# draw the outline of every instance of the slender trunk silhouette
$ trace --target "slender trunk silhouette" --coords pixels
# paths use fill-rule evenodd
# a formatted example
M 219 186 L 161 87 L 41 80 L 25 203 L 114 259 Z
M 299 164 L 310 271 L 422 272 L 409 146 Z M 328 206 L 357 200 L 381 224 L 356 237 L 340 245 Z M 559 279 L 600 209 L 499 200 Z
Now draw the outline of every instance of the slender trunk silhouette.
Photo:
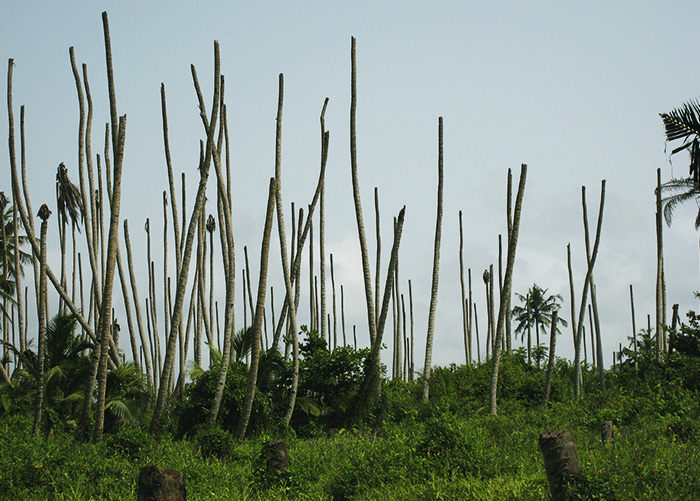
M 508 240 L 508 246 L 507 261 L 504 282 L 503 293 L 500 299 L 499 313 L 494 345 L 496 348 L 492 356 L 492 369 L 490 389 L 489 410 L 492 415 L 497 415 L 497 391 L 499 368 L 501 353 L 500 347 L 504 333 L 507 298 L 511 295 L 512 277 L 519 231 L 520 216 L 522 207 L 522 201 L 524 194 L 527 171 L 527 166 L 522 163 L 519 183 L 513 215 L 513 225 Z
M 437 305 L 440 251 L 443 205 L 443 185 L 444 181 L 443 168 L 443 118 L 439 116 L 438 123 L 438 182 L 436 226 L 434 244 L 430 305 L 429 309 L 425 360 L 423 378 L 422 398 L 425 402 L 429 397 L 429 382 L 431 374 L 432 356 L 435 320 Z

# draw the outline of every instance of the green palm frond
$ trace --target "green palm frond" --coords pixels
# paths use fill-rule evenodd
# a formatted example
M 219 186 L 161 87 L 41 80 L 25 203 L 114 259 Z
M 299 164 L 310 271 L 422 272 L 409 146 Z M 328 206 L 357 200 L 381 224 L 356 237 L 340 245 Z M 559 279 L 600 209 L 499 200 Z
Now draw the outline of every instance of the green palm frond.
M 254 338 L 254 330 L 252 326 L 246 328 L 239 330 L 235 335 L 232 342 L 232 346 L 235 354 L 235 361 L 242 361 L 252 350 Z
M 127 420 L 132 421 L 134 420 L 128 404 L 125 400 L 121 399 L 113 399 L 106 403 L 105 410 L 107 410 L 118 419 L 123 421 Z
M 671 155 L 675 154 L 686 149 L 689 150 L 690 159 L 689 174 L 695 184 L 700 186 L 700 104 L 697 100 L 688 102 L 668 113 L 660 113 L 665 128 L 666 142 L 672 142 L 678 140 L 684 141 L 681 145 L 672 150 Z
M 675 209 L 679 206 L 690 200 L 700 201 L 700 188 L 695 184 L 694 179 L 690 178 L 672 179 L 661 185 L 662 203 L 664 219 L 669 227 L 671 225 Z M 696 229 L 700 228 L 700 207 L 695 224 Z
M 661 113 L 660 115 L 664 123 L 667 141 L 672 141 L 680 139 L 686 139 L 694 135 L 700 135 L 700 102 L 696 101 L 690 101 L 684 104 L 679 108 L 674 109 L 667 113 Z

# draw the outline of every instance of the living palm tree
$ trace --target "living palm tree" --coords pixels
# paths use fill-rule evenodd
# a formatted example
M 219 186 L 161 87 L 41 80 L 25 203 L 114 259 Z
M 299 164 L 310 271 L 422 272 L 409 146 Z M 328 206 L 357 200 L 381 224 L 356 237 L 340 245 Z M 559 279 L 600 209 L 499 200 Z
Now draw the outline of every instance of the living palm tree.
M 527 334 L 527 344 L 528 362 L 531 362 L 531 331 L 534 326 L 535 330 L 537 345 L 541 344 L 539 337 L 540 331 L 546 334 L 546 328 L 551 325 L 552 315 L 553 310 L 558 309 L 562 300 L 562 296 L 558 294 L 547 296 L 548 289 L 542 289 L 537 284 L 533 284 L 526 295 L 516 293 L 516 295 L 523 304 L 522 306 L 515 306 L 512 311 L 512 316 L 517 322 L 515 333 L 521 335 L 522 342 Z M 557 321 L 565 327 L 568 323 L 561 318 Z
M 81 193 L 79 188 L 71 182 L 68 176 L 68 171 L 64 163 L 60 163 L 57 169 L 56 180 L 56 195 L 59 223 L 59 234 L 61 250 L 61 282 L 64 288 L 67 289 L 65 260 L 66 238 L 66 226 L 69 218 L 71 222 L 73 244 L 73 269 L 75 269 L 75 230 L 79 228 L 79 222 L 83 217 L 83 206 Z
M 663 211 L 667 224 L 671 224 L 673 213 L 677 206 L 691 200 L 696 200 L 699 204 L 698 214 L 695 221 L 696 229 L 700 228 L 700 102 L 696 100 L 687 102 L 680 107 L 674 109 L 667 113 L 660 114 L 664 124 L 667 143 L 681 141 L 681 144 L 671 151 L 671 155 L 687 150 L 689 154 L 689 175 L 685 178 L 675 178 L 661 185 Z

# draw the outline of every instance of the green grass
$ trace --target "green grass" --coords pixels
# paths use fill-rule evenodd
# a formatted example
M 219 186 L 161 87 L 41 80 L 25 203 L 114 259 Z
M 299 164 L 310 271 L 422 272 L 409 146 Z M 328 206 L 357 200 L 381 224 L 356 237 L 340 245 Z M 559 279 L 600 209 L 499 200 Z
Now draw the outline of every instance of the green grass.
M 331 438 L 287 439 L 292 464 L 287 474 L 266 479 L 259 456 L 264 438 L 250 439 L 221 456 L 203 454 L 196 441 L 152 440 L 137 432 L 126 432 L 108 438 L 101 444 L 77 444 L 70 435 L 56 432 L 46 437 L 31 437 L 31 418 L 19 416 L 0 418 L 0 499 L 135 499 L 139 468 L 151 464 L 176 469 L 185 475 L 190 500 L 225 499 L 256 500 L 292 499 L 307 500 L 355 499 L 360 500 L 449 500 L 539 500 L 548 498 L 548 485 L 536 439 L 543 430 L 567 429 L 575 441 L 586 484 L 580 488 L 581 499 L 684 499 L 698 499 L 700 488 L 700 450 L 698 446 L 697 407 L 687 403 L 680 413 L 634 412 L 645 407 L 639 399 L 623 395 L 601 397 L 592 397 L 581 403 L 559 403 L 547 409 L 535 408 L 515 410 L 495 417 L 481 415 L 459 416 L 445 410 L 430 417 L 385 425 L 378 433 L 341 430 Z M 599 435 L 600 419 L 616 418 L 615 444 L 602 444 Z

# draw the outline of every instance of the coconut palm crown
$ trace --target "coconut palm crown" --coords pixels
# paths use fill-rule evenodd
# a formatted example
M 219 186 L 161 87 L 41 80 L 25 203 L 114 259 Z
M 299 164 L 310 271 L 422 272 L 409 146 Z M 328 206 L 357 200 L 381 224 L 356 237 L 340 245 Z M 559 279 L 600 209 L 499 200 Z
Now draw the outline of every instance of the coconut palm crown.
M 667 224 L 670 225 L 675 208 L 689 200 L 695 200 L 699 207 L 695 222 L 695 228 L 700 230 L 700 103 L 696 100 L 687 102 L 680 107 L 665 113 L 660 114 L 664 124 L 666 139 L 667 143 L 681 141 L 681 144 L 671 151 L 671 156 L 682 151 L 687 150 L 689 154 L 689 176 L 685 178 L 675 178 L 661 185 L 663 211 Z
M 522 341 L 527 333 L 528 345 L 528 360 L 530 360 L 531 340 L 531 329 L 534 327 L 537 338 L 537 345 L 539 345 L 539 336 L 540 332 L 545 333 L 547 327 L 551 325 L 552 314 L 553 310 L 558 309 L 563 299 L 559 294 L 547 296 L 548 289 L 543 289 L 534 283 L 526 295 L 516 293 L 516 295 L 523 304 L 522 306 L 515 306 L 512 311 L 513 318 L 517 323 L 515 334 L 521 334 Z M 568 323 L 560 317 L 557 322 L 566 327 Z M 560 332 L 558 326 L 556 332 Z

